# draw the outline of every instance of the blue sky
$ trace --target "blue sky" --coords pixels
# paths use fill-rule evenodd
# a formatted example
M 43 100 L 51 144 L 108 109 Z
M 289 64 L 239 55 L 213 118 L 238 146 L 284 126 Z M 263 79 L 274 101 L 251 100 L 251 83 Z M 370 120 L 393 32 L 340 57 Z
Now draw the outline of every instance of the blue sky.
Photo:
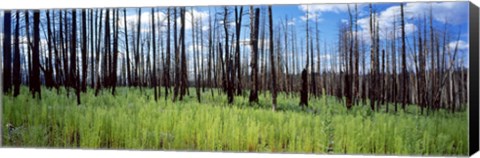
M 312 4 L 310 5 L 272 5 L 274 25 L 278 25 L 288 15 L 290 26 L 295 26 L 296 30 L 298 55 L 303 59 L 304 52 L 300 52 L 301 41 L 305 41 L 305 28 L 307 8 L 309 12 L 310 29 L 315 29 L 315 17 L 319 18 L 319 26 L 321 45 L 322 50 L 324 41 L 329 48 L 325 55 L 326 59 L 321 59 L 321 61 L 335 58 L 336 50 L 335 50 L 338 39 L 338 26 L 342 23 L 348 23 L 348 10 L 347 4 Z M 453 48 L 457 42 L 455 37 L 460 30 L 461 36 L 458 42 L 461 55 L 465 60 L 464 65 L 468 65 L 468 2 L 446 2 L 424 3 L 405 3 L 405 7 L 406 28 L 407 38 L 412 38 L 412 33 L 416 33 L 420 26 L 418 24 L 416 20 L 423 17 L 425 15 L 429 16 L 430 6 L 432 10 L 435 28 L 443 28 L 446 21 L 448 21 L 447 28 L 452 37 L 449 45 Z M 400 19 L 399 3 L 378 3 L 373 5 L 374 10 L 376 10 L 380 24 L 381 36 L 382 40 L 390 38 L 384 35 L 392 32 L 393 27 L 393 19 L 397 18 L 397 37 L 400 37 L 400 27 L 399 17 Z M 364 41 L 369 44 L 368 21 L 369 8 L 367 3 L 358 4 L 359 17 L 358 21 L 359 27 L 359 36 L 363 36 Z M 223 7 L 193 7 L 195 19 L 201 19 L 205 26 L 203 36 L 207 37 L 209 9 L 214 13 L 216 8 L 217 12 L 223 12 Z M 248 40 L 249 36 L 249 6 L 244 6 L 244 15 L 242 23 L 244 26 L 242 30 L 242 39 Z M 187 7 L 187 26 L 186 30 L 187 42 L 186 40 L 188 51 L 192 50 L 191 39 L 191 34 L 190 13 L 193 8 Z M 142 30 L 148 31 L 149 27 L 151 8 L 142 8 Z M 127 14 L 127 23 L 138 21 L 136 8 L 129 8 Z M 165 20 L 166 8 L 159 8 L 156 12 L 156 17 Z M 229 7 L 232 12 L 230 16 L 230 21 L 233 21 L 233 7 Z M 354 4 L 350 4 L 351 9 L 354 13 Z M 1 24 L 3 22 L 3 13 L 0 17 Z M 233 25 L 231 25 L 230 32 L 234 31 Z M 245 46 L 246 52 L 248 54 L 249 47 Z M 123 18 L 120 23 L 123 30 Z M 265 6 L 260 6 L 263 8 L 267 11 Z M 315 35 L 312 31 L 311 35 L 315 37 Z M 208 51 L 204 48 L 204 54 Z M 191 57 L 187 51 L 187 56 Z M 218 16 L 220 19 L 224 16 Z M 223 30 L 219 33 L 223 34 Z M 205 39 L 205 47 L 207 42 Z M 0 28 L 2 30 L 3 24 Z M 369 51 L 367 46 L 367 53 Z

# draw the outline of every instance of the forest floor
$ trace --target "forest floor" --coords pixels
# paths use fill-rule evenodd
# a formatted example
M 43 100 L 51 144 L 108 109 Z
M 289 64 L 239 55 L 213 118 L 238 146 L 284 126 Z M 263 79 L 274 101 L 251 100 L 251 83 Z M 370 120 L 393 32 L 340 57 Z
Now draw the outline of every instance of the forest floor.
M 198 151 L 268 152 L 356 154 L 442 155 L 466 155 L 468 151 L 468 122 L 466 110 L 454 113 L 442 110 L 426 115 L 419 115 L 420 108 L 410 105 L 404 113 L 399 106 L 399 112 L 393 113 L 393 105 L 390 105 L 390 113 L 385 113 L 385 107 L 378 112 L 372 112 L 368 106 L 362 104 L 347 110 L 339 100 L 330 96 L 315 97 L 309 99 L 309 108 L 303 109 L 298 106 L 300 96 L 288 96 L 283 93 L 279 93 L 277 111 L 271 110 L 271 96 L 260 92 L 258 104 L 249 104 L 248 95 L 236 96 L 233 104 L 227 104 L 227 95 L 217 90 L 213 90 L 213 98 L 210 88 L 202 93 L 201 104 L 196 100 L 195 91 L 192 87 L 189 94 L 181 101 L 172 102 L 172 92 L 166 100 L 163 87 L 157 102 L 154 101 L 152 89 L 127 88 L 123 87 L 117 88 L 117 95 L 113 97 L 109 91 L 103 91 L 97 98 L 91 89 L 80 96 L 82 104 L 78 106 L 73 91 L 67 96 L 63 89 L 58 96 L 56 90 L 42 89 L 42 100 L 33 99 L 26 87 L 22 87 L 20 95 L 15 98 L 9 95 L 3 96 L 2 117 L 2 145 L 13 147 L 39 147 L 96 149 L 100 148 L 119 149 Z

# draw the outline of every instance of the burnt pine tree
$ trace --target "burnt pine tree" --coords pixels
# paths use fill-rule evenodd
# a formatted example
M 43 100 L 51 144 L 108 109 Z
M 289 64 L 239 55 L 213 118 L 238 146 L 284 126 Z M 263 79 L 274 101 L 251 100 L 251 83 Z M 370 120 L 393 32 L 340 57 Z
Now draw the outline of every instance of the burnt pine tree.
M 18 96 L 20 92 L 21 77 L 21 73 L 20 69 L 21 65 L 20 60 L 20 55 L 19 36 L 20 29 L 19 26 L 20 24 L 19 11 L 16 11 L 16 19 L 15 32 L 14 47 L 15 51 L 14 51 L 13 70 L 13 78 L 15 78 L 15 80 L 13 80 L 14 88 L 14 94 L 13 92 L 14 97 Z
M 234 92 L 233 87 L 234 89 L 233 80 L 233 76 L 232 64 L 230 55 L 229 50 L 229 44 L 228 46 L 229 41 L 228 22 L 228 9 L 226 6 L 224 9 L 224 17 L 223 21 L 225 34 L 225 55 L 226 67 L 226 71 L 225 76 L 226 74 L 226 79 L 228 103 L 233 103 L 234 99 Z
M 27 79 L 27 83 L 30 91 L 33 92 L 32 79 L 32 60 L 31 55 L 33 47 L 31 41 L 31 37 L 30 32 L 31 34 L 30 25 L 30 18 L 29 11 L 27 10 L 25 10 L 25 33 L 27 37 L 27 66 L 28 64 L 27 71 L 27 75 L 28 73 Z M 61 30 L 60 32 L 62 32 Z
M 349 24 L 349 28 L 348 40 L 345 44 L 347 44 L 344 46 L 348 47 L 348 51 L 347 60 L 348 60 L 347 65 L 347 74 L 345 78 L 346 84 L 345 82 L 346 88 L 346 106 L 349 110 L 351 108 L 353 103 L 352 94 L 352 90 L 353 88 L 351 78 L 352 80 L 353 64 L 353 39 L 353 17 L 351 12 L 350 5 L 348 5 L 349 20 L 350 20 Z M 353 82 L 355 79 L 356 78 L 353 78 Z
M 54 86 L 53 74 L 53 70 L 52 59 L 53 58 L 52 53 L 52 34 L 50 18 L 50 14 L 49 10 L 46 11 L 47 21 L 47 40 L 48 54 L 49 54 L 47 59 L 46 62 L 46 69 L 44 73 L 45 77 L 46 87 L 50 88 L 53 86 Z
M 110 73 L 112 80 L 111 86 L 113 87 L 112 90 L 112 95 L 115 95 L 116 86 L 118 81 L 117 77 L 118 61 L 118 56 L 119 52 L 118 45 L 118 31 L 118 22 L 119 18 L 118 13 L 118 9 L 114 9 L 113 15 L 114 14 L 113 20 L 114 20 L 113 26 L 114 30 L 113 39 L 113 58 L 114 59 L 110 58 L 111 65 L 112 65 L 110 69 L 111 72 Z
M 308 11 L 308 7 L 307 6 L 306 21 L 306 65 L 301 74 L 302 82 L 301 91 L 300 106 L 304 107 L 307 106 L 308 106 L 308 74 L 309 60 L 308 45 L 309 35 L 308 22 L 309 20 L 308 15 L 309 15 Z
M 157 85 L 156 68 L 156 47 L 155 30 L 155 15 L 154 8 L 152 8 L 151 11 L 152 17 L 151 15 L 152 32 L 152 40 L 153 58 L 153 67 L 152 82 L 154 90 L 154 100 L 157 101 Z
M 179 49 L 177 43 L 178 43 L 177 34 L 177 8 L 174 8 L 174 18 L 172 19 L 176 19 L 172 21 L 174 21 L 173 27 L 174 31 L 174 40 L 173 38 L 174 44 L 174 49 L 175 55 L 174 59 L 175 61 L 175 65 L 174 88 L 174 93 L 173 100 L 175 101 L 179 95 L 180 83 L 180 54 Z
M 237 75 L 237 82 L 238 80 L 237 87 L 237 95 L 241 95 L 242 91 L 242 83 L 241 72 L 240 53 L 240 42 L 241 26 L 243 14 L 243 8 L 244 7 L 240 6 L 239 12 L 236 6 L 235 9 L 235 35 L 236 39 L 235 44 L 235 67 Z
M 68 81 L 74 90 L 75 88 L 75 92 L 77 96 L 77 103 L 79 106 L 80 102 L 80 93 L 79 95 L 80 89 L 79 84 L 78 73 L 76 69 L 77 65 L 76 64 L 76 40 L 77 36 L 76 34 L 77 30 L 76 13 L 76 9 L 73 9 L 72 12 L 72 20 L 71 24 L 72 24 L 70 40 L 70 65 L 70 79 L 72 80 Z
M 100 66 L 101 68 L 100 61 L 100 46 L 101 40 L 100 40 L 102 32 L 102 25 L 103 23 L 101 21 L 103 14 L 103 10 L 102 9 L 98 10 L 97 9 L 97 14 L 100 13 L 100 16 L 98 16 L 97 15 L 96 24 L 97 23 L 99 23 L 99 25 L 97 28 L 98 31 L 95 32 L 98 32 L 96 52 L 96 61 L 97 69 L 99 70 L 96 70 L 96 76 L 97 80 L 96 85 L 95 96 L 97 96 L 100 90 L 102 83 L 100 77 Z
M 251 28 L 250 35 L 250 45 L 252 53 L 251 56 L 251 66 L 252 70 L 251 81 L 251 90 L 249 100 L 249 102 L 257 102 L 258 104 L 258 87 L 259 89 L 258 80 L 258 44 L 259 24 L 259 17 L 260 9 L 255 7 L 255 11 L 253 6 L 250 6 L 250 30 Z
M 127 69 L 126 67 L 127 71 L 127 85 L 130 86 L 131 86 L 132 82 L 131 75 L 130 58 L 129 47 L 128 33 L 127 28 L 128 28 L 126 12 L 126 8 L 125 7 L 123 11 L 124 17 L 124 28 L 125 44 L 125 48 L 126 64 L 125 62 Z
M 180 91 L 180 100 L 183 100 L 183 96 L 186 95 L 188 85 L 187 66 L 187 62 L 185 46 L 185 26 L 186 28 L 185 21 L 185 14 L 186 10 L 185 7 L 181 7 L 183 8 L 180 8 L 180 23 L 181 21 L 180 33 L 181 59 L 181 74 L 180 78 L 181 82 Z
M 274 55 L 273 33 L 273 26 L 272 9 L 271 5 L 269 6 L 268 7 L 269 25 L 269 41 L 270 59 L 271 68 L 272 88 L 272 107 L 273 111 L 275 111 L 277 104 L 277 92 L 276 77 L 276 73 Z
M 81 48 L 82 54 L 82 81 L 81 90 L 84 92 L 86 92 L 86 87 L 87 87 L 86 83 L 87 79 L 87 71 L 88 67 L 87 62 L 87 55 L 88 51 L 87 46 L 87 29 L 86 14 L 86 10 L 84 9 L 82 9 L 82 31 L 82 50 Z
M 110 68 L 109 55 L 110 57 L 110 39 L 111 35 L 110 26 L 110 9 L 106 9 L 105 18 L 105 22 L 104 45 L 104 49 L 103 53 L 104 53 L 102 69 L 103 73 L 103 81 L 104 85 L 108 88 L 111 86 L 110 83 L 111 80 L 109 72 Z
M 196 18 L 195 20 L 193 8 L 191 8 L 191 13 L 190 11 L 191 16 L 191 20 L 192 30 L 191 28 L 192 33 L 192 37 L 193 55 L 193 64 L 194 72 L 195 88 L 196 92 L 197 100 L 199 103 L 201 101 L 200 94 L 199 76 L 198 69 L 199 69 L 197 63 L 199 61 L 198 58 L 198 52 L 197 45 L 198 39 L 196 38 L 198 34 L 196 31 L 197 28 L 195 26 Z
M 11 11 L 7 9 L 4 13 L 4 29 L 3 36 L 4 34 L 3 47 L 3 56 L 4 72 L 3 70 L 4 75 L 3 92 L 8 94 L 11 90 L 12 84 L 11 85 L 12 80 L 11 71 L 11 63 L 12 65 L 11 58 Z
M 402 88 L 402 109 L 405 110 L 405 106 L 408 98 L 407 97 L 407 93 L 408 79 L 406 63 L 406 50 L 405 33 L 405 29 L 404 14 L 404 10 L 403 3 L 400 4 L 401 12 L 401 27 L 402 45 Z
M 170 39 L 170 8 L 167 8 L 167 33 L 166 47 L 166 62 L 165 67 L 163 78 L 164 76 L 165 92 L 165 99 L 167 99 L 170 89 L 170 59 L 170 53 L 171 49 L 170 48 L 171 44 Z
M 32 92 L 34 99 L 36 96 L 36 94 L 38 94 L 38 98 L 41 99 L 40 78 L 40 58 L 39 60 L 40 54 L 39 56 L 40 50 L 40 11 L 36 10 L 33 15 L 34 16 L 33 23 L 33 34 L 34 32 L 33 39 L 33 44 L 32 65 L 32 78 L 31 82 L 33 90 Z
M 375 87 L 371 85 L 375 85 L 376 84 L 375 81 L 375 63 L 375 51 L 374 49 L 376 44 L 375 41 L 375 30 L 373 24 L 375 20 L 375 17 L 373 12 L 372 11 L 372 4 L 370 4 L 369 7 L 370 12 L 369 29 L 371 39 L 371 43 L 372 43 L 370 47 L 371 51 L 370 59 L 371 61 L 370 66 L 371 64 L 370 79 L 369 77 L 370 83 L 370 89 L 369 93 L 370 99 L 370 106 L 372 110 L 375 110 Z
M 91 57 L 90 61 L 91 67 L 90 71 L 91 75 L 91 82 L 90 86 L 92 90 L 95 86 L 95 67 L 94 52 L 95 47 L 94 42 L 95 41 L 94 38 L 95 34 L 94 33 L 94 26 L 93 28 L 94 20 L 93 22 L 94 9 L 90 9 L 90 23 L 89 21 L 90 27 L 90 53 Z
M 137 27 L 136 32 L 137 30 L 136 41 L 136 48 L 134 56 L 135 60 L 134 80 L 134 84 L 135 86 L 139 86 L 140 85 L 139 76 L 139 68 L 140 46 L 140 41 L 141 33 L 140 35 L 141 29 L 141 8 L 139 8 L 138 13 Z

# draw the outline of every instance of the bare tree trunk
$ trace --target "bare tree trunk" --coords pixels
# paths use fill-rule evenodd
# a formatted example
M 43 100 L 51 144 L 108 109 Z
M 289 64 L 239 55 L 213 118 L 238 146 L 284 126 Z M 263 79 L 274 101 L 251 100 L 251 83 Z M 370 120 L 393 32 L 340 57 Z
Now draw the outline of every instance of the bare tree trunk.
M 242 91 L 242 83 L 241 72 L 240 53 L 240 40 L 241 26 L 243 14 L 243 8 L 241 5 L 239 12 L 236 6 L 235 9 L 235 26 L 236 30 L 235 52 L 235 67 L 237 75 L 237 82 L 238 80 L 237 87 L 237 95 L 241 95 Z
M 188 85 L 187 83 L 188 79 L 187 72 L 187 62 L 185 46 L 185 8 L 180 8 L 180 14 L 181 18 L 180 22 L 181 22 L 180 32 L 180 36 L 181 54 L 181 74 L 180 81 L 181 79 L 180 94 L 180 100 L 183 100 L 183 97 L 186 93 Z
M 250 40 L 250 45 L 252 53 L 251 56 L 251 66 L 252 70 L 251 83 L 251 90 L 249 100 L 249 102 L 254 102 L 258 103 L 258 47 L 259 19 L 259 15 L 260 9 L 255 7 L 255 11 L 253 6 L 250 6 Z
M 100 67 L 102 66 L 100 62 L 100 42 L 101 44 L 102 25 L 101 18 L 102 20 L 103 13 L 102 9 L 99 10 L 101 11 L 97 10 L 97 16 L 99 12 L 100 14 L 100 17 L 96 19 L 96 23 L 99 23 L 99 27 L 97 27 L 98 31 L 97 43 L 96 52 L 96 57 L 97 73 L 97 81 L 95 93 L 95 96 L 97 96 L 100 90 L 102 84 L 101 80 Z
M 370 11 L 370 24 L 369 22 L 370 30 L 370 35 L 372 44 L 371 45 L 371 63 L 370 80 L 370 89 L 369 93 L 370 99 L 370 106 L 372 110 L 375 110 L 375 99 L 376 101 L 375 94 L 375 87 L 372 85 L 375 85 L 375 53 L 374 49 L 376 44 L 375 41 L 375 32 L 373 24 L 375 20 L 374 14 L 372 11 L 372 6 L 370 3 L 369 7 Z
M 406 60 L 406 50 L 405 33 L 405 29 L 404 14 L 403 3 L 401 3 L 401 21 L 402 39 L 402 79 L 402 98 L 403 96 L 402 103 L 402 109 L 405 110 L 406 103 L 408 98 L 407 97 L 408 77 L 407 73 Z
M 155 27 L 155 12 L 153 7 L 151 10 L 152 18 L 151 16 L 152 34 L 152 40 L 153 58 L 153 73 L 152 82 L 154 90 L 154 100 L 157 101 L 157 79 L 156 70 L 157 72 L 156 63 L 156 43 L 155 32 L 156 34 Z
M 80 90 L 79 83 L 79 79 L 77 73 L 77 68 L 76 70 L 77 65 L 76 60 L 76 44 L 77 46 L 76 37 L 77 28 L 76 15 L 76 9 L 72 9 L 72 31 L 70 39 L 70 78 L 71 80 L 69 81 L 73 89 L 74 87 L 77 98 L 77 104 L 79 105 L 81 104 L 80 99 L 80 93 L 79 95 Z
M 126 8 L 125 7 L 123 11 L 124 15 L 124 26 L 125 44 L 125 49 L 126 55 L 125 53 L 126 59 L 126 64 L 125 62 L 127 69 L 127 85 L 130 86 L 131 86 L 132 82 L 131 76 L 130 59 L 129 46 L 128 33 L 127 28 L 128 28 L 126 12 Z
M 19 35 L 20 29 L 19 27 L 20 21 L 19 11 L 16 11 L 16 18 L 15 31 L 14 48 L 14 52 L 13 71 L 13 78 L 15 78 L 17 79 L 13 80 L 14 87 L 14 91 L 13 96 L 15 97 L 19 95 L 20 93 L 21 75 L 20 66 L 21 68 L 20 57 Z
M 165 101 L 168 97 L 168 96 L 170 89 L 170 59 L 170 50 L 171 52 L 170 45 L 171 47 L 170 40 L 170 36 L 171 38 L 170 31 L 170 16 L 171 16 L 170 12 L 170 8 L 167 8 L 167 28 L 166 52 L 166 64 L 164 69 L 164 75 L 165 93 Z
M 46 11 L 47 21 L 47 47 L 49 53 L 48 57 L 46 61 L 46 65 L 45 76 L 46 87 L 50 88 L 54 86 L 53 72 L 52 57 L 53 59 L 52 52 L 52 35 L 50 18 L 50 14 L 49 10 Z
M 306 106 L 308 106 L 308 79 L 309 57 L 308 49 L 309 47 L 308 42 L 309 38 L 308 19 L 308 9 L 307 7 L 306 20 L 307 18 L 306 23 L 306 65 L 302 72 L 301 76 L 302 80 L 302 88 L 301 93 L 300 106 L 302 106 L 302 108 Z
M 10 10 L 6 10 L 5 12 L 4 10 L 3 25 L 4 32 L 3 33 L 4 37 L 3 42 L 3 71 L 3 92 L 6 93 L 10 93 L 12 87 L 11 64 L 12 64 L 11 59 L 11 12 Z M 17 19 L 19 18 L 17 15 Z
M 87 39 L 86 14 L 86 10 L 84 9 L 82 9 L 82 85 L 81 90 L 84 92 L 86 92 L 87 71 L 88 67 L 87 66 Z
M 93 23 L 93 9 L 90 9 L 90 44 L 91 60 L 90 58 L 91 70 L 91 88 L 92 90 L 95 86 L 95 71 L 94 48 L 95 47 L 94 44 L 95 39 Z
M 234 89 L 233 80 L 233 76 L 232 64 L 230 54 L 228 48 L 229 50 L 229 44 L 228 46 L 229 41 L 228 24 L 228 9 L 226 6 L 224 9 L 224 20 L 225 40 L 225 53 L 226 67 L 227 65 L 226 72 L 226 79 L 228 103 L 230 104 L 233 103 L 234 98 L 233 94 L 234 92 L 233 87 Z
M 117 79 L 118 61 L 118 56 L 119 52 L 118 47 L 118 32 L 119 27 L 118 26 L 119 16 L 118 9 L 114 9 L 113 12 L 114 16 L 113 18 L 114 22 L 113 24 L 114 32 L 113 37 L 114 35 L 113 48 L 113 58 L 111 62 L 112 66 L 111 67 L 111 75 L 112 81 L 111 85 L 113 86 L 112 91 L 112 95 L 116 95 L 115 94 L 117 83 Z
M 272 78 L 271 76 L 272 82 L 272 107 L 273 111 L 275 111 L 277 104 L 277 91 L 276 78 L 276 74 L 274 54 L 273 34 L 273 24 L 272 11 L 272 7 L 270 6 L 268 6 L 269 24 L 269 35 L 270 33 L 269 40 L 270 59 L 271 67 L 271 72 Z

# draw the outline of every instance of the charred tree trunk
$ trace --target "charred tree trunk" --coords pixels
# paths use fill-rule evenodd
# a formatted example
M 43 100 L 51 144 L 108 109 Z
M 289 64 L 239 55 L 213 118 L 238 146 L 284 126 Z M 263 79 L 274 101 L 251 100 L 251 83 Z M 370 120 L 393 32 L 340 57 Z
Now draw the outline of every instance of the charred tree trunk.
M 181 21 L 180 19 L 181 24 L 180 31 L 180 36 L 181 56 L 181 74 L 180 81 L 181 79 L 180 94 L 180 100 L 183 100 L 183 96 L 186 95 L 188 85 L 187 66 L 187 62 L 185 46 L 185 8 L 181 8 L 180 11 Z
M 50 88 L 54 86 L 53 72 L 52 59 L 53 58 L 52 53 L 52 35 L 50 19 L 50 14 L 49 10 L 46 11 L 47 21 L 47 35 L 48 35 L 47 39 L 48 55 L 49 53 L 46 63 L 46 69 L 44 73 L 45 75 L 45 81 L 46 87 Z
M 269 35 L 270 33 L 269 40 L 270 59 L 271 69 L 272 88 L 272 107 L 273 111 L 275 111 L 277 104 L 277 94 L 276 75 L 276 71 L 275 66 L 276 68 L 274 54 L 273 34 L 273 24 L 272 11 L 272 7 L 270 6 L 268 6 L 269 24 Z
M 110 63 L 111 61 L 110 75 L 112 79 L 112 81 L 111 86 L 113 87 L 112 90 L 112 95 L 115 95 L 116 88 L 117 84 L 117 80 L 118 60 L 118 52 L 119 54 L 118 45 L 118 19 L 119 21 L 118 9 L 114 9 L 113 14 L 114 14 L 113 21 L 114 19 L 113 27 L 114 31 L 113 38 L 114 38 L 113 45 L 113 60 L 111 56 L 110 60 L 111 59 Z
M 251 90 L 249 100 L 249 102 L 254 102 L 258 103 L 258 74 L 258 47 L 259 21 L 259 17 L 260 9 L 255 7 L 255 11 L 253 7 L 254 6 L 250 6 L 250 23 L 251 21 L 250 30 L 251 28 L 250 37 L 250 45 L 252 53 L 251 56 L 252 57 L 251 62 L 252 73 L 251 78 Z
M 173 25 L 174 31 L 174 41 L 175 63 L 175 75 L 174 79 L 175 83 L 174 90 L 174 98 L 173 100 L 175 101 L 179 95 L 180 83 L 181 82 L 180 79 L 180 55 L 177 43 L 178 43 L 177 40 L 177 8 L 174 8 L 174 27 Z
M 12 87 L 11 64 L 12 64 L 11 59 L 11 12 L 10 10 L 6 10 L 5 12 L 4 10 L 3 25 L 4 30 L 3 34 L 4 36 L 3 43 L 3 70 L 4 68 L 3 75 L 3 92 L 6 93 L 10 93 Z M 18 15 L 16 18 L 19 19 Z
M 80 96 L 79 91 L 80 93 L 79 81 L 77 72 L 76 67 L 77 67 L 76 60 L 76 37 L 77 37 L 76 33 L 77 29 L 76 14 L 76 9 L 73 9 L 72 12 L 72 23 L 70 43 L 70 78 L 71 80 L 69 81 L 71 86 L 75 89 L 75 91 L 77 98 L 77 104 L 79 105 L 81 104 L 80 100 Z
M 84 92 L 86 92 L 86 87 L 87 87 L 86 83 L 87 79 L 87 71 L 88 67 L 87 62 L 87 41 L 87 35 L 86 11 L 85 9 L 82 9 L 82 81 L 81 90 Z
M 124 28 L 125 44 L 126 49 L 125 47 L 126 64 L 125 62 L 127 69 L 127 85 L 130 86 L 131 86 L 132 82 L 131 74 L 130 59 L 129 47 L 128 32 L 127 30 L 128 26 L 127 22 L 126 9 L 123 10 L 124 16 Z
M 404 14 L 403 3 L 401 3 L 401 25 L 402 43 L 402 88 L 402 109 L 405 110 L 405 108 L 407 101 L 408 98 L 407 97 L 408 77 L 407 73 L 406 60 L 406 50 L 405 33 L 405 29 Z
M 300 105 L 302 108 L 307 107 L 308 107 L 308 83 L 307 78 L 308 80 L 308 74 L 306 69 L 305 67 L 302 71 L 301 75 L 302 81 L 302 87 L 301 92 Z
M 228 22 L 228 9 L 226 6 L 224 9 L 224 20 L 225 40 L 225 52 L 226 70 L 227 93 L 228 101 L 229 104 L 233 103 L 234 99 L 234 89 L 232 73 L 233 72 L 232 68 L 232 64 L 230 55 L 229 50 L 229 44 L 228 46 L 229 41 Z
M 154 100 L 157 101 L 157 81 L 156 70 L 157 72 L 156 65 L 156 43 L 155 32 L 156 34 L 155 27 L 155 12 L 153 7 L 151 10 L 152 18 L 151 16 L 152 34 L 152 40 L 153 58 L 153 73 L 152 82 L 154 90 Z
M 167 32 L 166 39 L 167 37 L 166 44 L 166 57 L 165 62 L 166 62 L 163 78 L 164 76 L 165 94 L 165 99 L 167 99 L 170 89 L 170 52 L 170 15 L 170 8 L 167 8 Z
M 235 55 L 235 67 L 237 75 L 237 82 L 238 80 L 237 87 L 237 95 L 241 95 L 242 91 L 242 83 L 241 72 L 240 53 L 240 42 L 241 26 L 243 14 L 243 8 L 241 5 L 240 8 L 239 13 L 236 6 L 235 9 L 235 27 L 236 33 Z
M 36 10 L 33 14 L 34 18 L 33 23 L 33 44 L 32 65 L 32 78 L 31 82 L 33 90 L 32 93 L 34 98 L 36 97 L 36 93 L 38 94 L 38 98 L 41 99 L 40 77 L 40 58 L 39 60 L 40 54 L 39 56 L 40 50 L 40 11 Z
M 19 26 L 20 22 L 19 11 L 16 11 L 16 19 L 15 32 L 14 47 L 15 51 L 14 52 L 13 71 L 13 78 L 15 78 L 15 80 L 13 80 L 14 88 L 13 96 L 15 97 L 19 95 L 20 93 L 21 75 L 20 66 L 21 68 L 20 57 L 19 34 L 20 30 Z

